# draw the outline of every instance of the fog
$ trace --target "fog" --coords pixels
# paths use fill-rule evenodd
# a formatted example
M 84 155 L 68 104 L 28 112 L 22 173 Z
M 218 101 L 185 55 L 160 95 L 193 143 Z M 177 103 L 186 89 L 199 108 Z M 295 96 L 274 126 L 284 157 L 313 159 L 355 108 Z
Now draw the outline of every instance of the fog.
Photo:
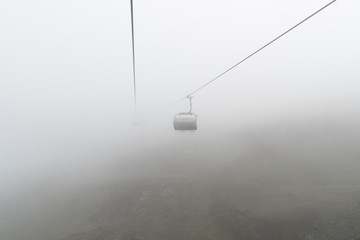
M 193 97 L 193 110 L 198 116 L 198 130 L 194 132 L 179 132 L 173 130 L 173 118 L 176 113 L 189 111 L 188 100 L 169 106 L 207 82 L 326 4 L 324 0 L 224 1 L 158 1 L 135 0 L 134 5 L 137 88 L 137 112 L 134 107 L 131 44 L 130 1 L 89 1 L 2 0 L 0 7 L 0 239 L 16 240 L 146 239 L 360 239 L 360 187 L 359 183 L 360 129 L 360 71 L 357 65 L 360 60 L 358 1 L 338 1 L 290 33 L 197 93 Z

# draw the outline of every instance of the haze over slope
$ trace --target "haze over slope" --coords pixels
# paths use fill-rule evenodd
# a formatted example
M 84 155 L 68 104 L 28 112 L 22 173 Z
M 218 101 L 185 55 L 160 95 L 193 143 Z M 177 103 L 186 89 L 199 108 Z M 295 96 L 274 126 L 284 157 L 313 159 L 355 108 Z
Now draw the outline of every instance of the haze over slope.
M 53 177 L 26 190 L 2 207 L 1 224 L 1 239 L 31 240 L 54 239 L 69 240 L 152 239 L 256 239 L 260 240 L 315 239 L 327 240 L 358 239 L 360 235 L 360 161 L 360 135 L 358 122 L 349 120 L 337 120 L 301 122 L 291 121 L 277 125 L 265 125 L 235 131 L 224 135 L 199 132 L 175 134 L 173 139 L 132 153 L 103 156 L 102 162 L 91 165 L 85 165 L 54 172 Z

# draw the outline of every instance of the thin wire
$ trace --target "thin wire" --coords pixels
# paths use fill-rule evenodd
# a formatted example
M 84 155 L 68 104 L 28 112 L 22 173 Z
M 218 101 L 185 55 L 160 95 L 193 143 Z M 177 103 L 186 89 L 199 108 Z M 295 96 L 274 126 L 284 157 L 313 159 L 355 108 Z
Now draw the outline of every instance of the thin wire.
M 180 102 L 188 97 L 193 95 L 213 82 L 222 76 L 236 67 L 250 58 L 259 52 L 273 43 L 294 29 L 317 14 L 335 2 L 337 0 L 332 1 L 309 16 L 283 33 L 266 44 L 240 61 L 225 71 L 208 82 L 189 94 L 168 106 L 169 107 L 174 105 Z
M 134 29 L 133 4 L 133 0 L 130 0 L 131 12 L 131 21 L 132 39 L 132 48 L 133 66 L 133 80 L 134 96 L 134 100 L 135 112 L 137 109 L 137 100 L 136 83 L 136 76 L 135 59 L 135 40 L 134 42 L 135 36 Z

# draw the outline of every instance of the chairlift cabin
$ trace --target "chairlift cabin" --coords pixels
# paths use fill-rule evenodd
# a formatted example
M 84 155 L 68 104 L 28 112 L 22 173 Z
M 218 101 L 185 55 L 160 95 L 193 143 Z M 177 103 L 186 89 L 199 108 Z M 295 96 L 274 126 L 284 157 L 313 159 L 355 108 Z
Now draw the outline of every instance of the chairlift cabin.
M 180 113 L 175 115 L 174 120 L 174 128 L 175 130 L 184 131 L 193 131 L 197 130 L 197 115 L 190 112 L 188 113 Z
M 197 115 L 193 113 L 192 112 L 192 98 L 191 96 L 187 96 L 187 97 L 190 101 L 190 109 L 188 112 L 176 114 L 174 117 L 174 122 L 173 120 L 174 128 L 175 130 L 182 131 L 193 131 L 197 130 Z

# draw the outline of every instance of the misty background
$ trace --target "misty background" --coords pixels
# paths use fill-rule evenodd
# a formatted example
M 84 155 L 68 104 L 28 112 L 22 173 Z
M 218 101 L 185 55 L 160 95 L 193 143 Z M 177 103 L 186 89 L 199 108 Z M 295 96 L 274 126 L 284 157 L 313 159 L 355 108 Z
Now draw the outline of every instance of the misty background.
M 326 4 L 323 0 L 312 1 L 308 0 L 241 1 L 231 0 L 193 1 L 135 0 L 134 7 L 138 102 L 138 113 L 134 112 L 132 72 L 130 13 L 129 1 L 89 1 L 1 0 L 0 8 L 0 209 L 6 209 L 9 203 L 19 200 L 25 196 L 34 196 L 33 189 L 45 189 L 53 184 L 63 191 L 102 181 L 111 177 L 126 174 L 126 167 L 115 167 L 119 172 L 113 171 L 114 162 L 124 166 L 135 160 L 134 175 L 142 177 L 143 160 L 155 158 L 172 161 L 174 155 L 198 159 L 199 163 L 194 169 L 202 170 L 208 167 L 204 156 L 216 154 L 214 171 L 239 155 L 245 154 L 245 148 L 256 152 L 258 141 L 269 144 L 269 148 L 280 152 L 298 143 L 299 152 L 291 152 L 291 157 L 304 152 L 317 157 L 311 145 L 315 140 L 329 155 L 338 156 L 339 162 L 358 161 L 360 124 L 360 71 L 358 65 L 360 59 L 359 2 L 354 0 L 338 1 L 328 8 L 275 43 L 196 94 L 193 100 L 193 111 L 198 114 L 199 130 L 195 133 L 178 133 L 173 130 L 172 122 L 174 114 L 188 110 L 188 101 L 183 101 L 172 107 L 166 107 L 196 89 Z M 27 235 L 14 235 L 21 217 L 7 218 L 2 228 L 8 239 L 32 239 Z M 142 119 L 142 127 L 134 125 L 134 119 Z M 40 239 L 35 229 L 31 236 L 35 239 Z M 49 231 L 48 236 L 55 236 L 58 231 Z M 30 219 L 38 213 L 28 214 Z M 348 168 L 355 167 L 348 162 Z M 318 159 L 324 160 L 321 154 Z

